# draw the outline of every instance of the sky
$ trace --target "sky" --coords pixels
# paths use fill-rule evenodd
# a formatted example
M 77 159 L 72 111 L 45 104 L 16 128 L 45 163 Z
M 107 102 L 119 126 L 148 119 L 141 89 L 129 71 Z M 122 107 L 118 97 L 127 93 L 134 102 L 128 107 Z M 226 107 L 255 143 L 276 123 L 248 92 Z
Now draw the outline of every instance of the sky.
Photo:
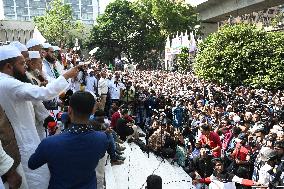
M 112 1 L 114 0 L 100 0 L 100 11 L 101 13 L 104 12 L 105 9 L 108 4 Z M 2 0 L 0 0 L 0 1 L 1 1 Z
M 185 1 L 194 6 L 196 6 L 208 0 L 187 0 Z

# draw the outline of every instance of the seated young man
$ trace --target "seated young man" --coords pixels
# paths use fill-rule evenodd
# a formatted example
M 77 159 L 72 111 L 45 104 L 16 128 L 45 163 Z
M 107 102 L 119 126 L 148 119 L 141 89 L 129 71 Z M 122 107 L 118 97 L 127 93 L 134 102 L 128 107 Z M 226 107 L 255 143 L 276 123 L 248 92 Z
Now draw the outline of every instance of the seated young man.
M 121 112 L 122 116 L 122 117 L 118 119 L 116 126 L 116 130 L 118 135 L 119 135 L 121 139 L 125 141 L 127 138 L 130 143 L 133 139 L 132 137 L 134 137 L 134 139 L 138 139 L 139 137 L 139 135 L 137 131 L 137 126 L 133 125 L 129 119 L 128 110 L 126 109 Z
M 90 189 L 97 189 L 97 183 L 96 174 L 95 170 L 99 161 L 104 155 L 109 145 L 109 142 L 105 133 L 96 131 L 93 126 L 89 124 L 89 118 L 92 112 L 95 102 L 95 100 L 92 94 L 88 92 L 81 92 L 81 91 L 73 94 L 70 99 L 70 105 L 68 109 L 68 113 L 71 122 L 70 127 L 60 134 L 49 137 L 43 140 L 39 145 L 35 152 L 30 158 L 28 164 L 30 169 L 36 169 L 47 163 L 51 174 L 51 177 L 49 183 L 49 189 L 67 188 Z

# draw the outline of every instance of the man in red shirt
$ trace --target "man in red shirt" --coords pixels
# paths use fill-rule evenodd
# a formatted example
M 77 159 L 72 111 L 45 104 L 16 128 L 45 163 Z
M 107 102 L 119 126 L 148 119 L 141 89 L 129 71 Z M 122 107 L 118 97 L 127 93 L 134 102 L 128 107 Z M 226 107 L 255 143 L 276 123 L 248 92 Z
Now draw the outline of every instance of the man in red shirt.
M 252 149 L 251 148 L 248 144 L 247 141 L 247 136 L 245 133 L 241 133 L 236 140 L 237 143 L 235 148 L 231 155 L 231 156 L 233 160 L 233 164 L 231 164 L 233 171 L 239 176 L 243 178 L 249 178 L 250 166 L 250 154 Z
M 113 113 L 111 117 L 111 121 L 110 125 L 112 129 L 116 131 L 116 127 L 118 119 L 121 118 L 121 114 L 119 110 L 119 107 L 115 106 L 112 107 L 114 113 Z
M 211 148 L 212 154 L 216 158 L 221 156 L 221 146 L 222 146 L 219 135 L 210 129 L 209 125 L 204 124 L 204 125 L 201 126 L 201 133 L 202 133 L 200 141 L 201 141 L 202 146 L 207 145 Z
M 246 144 L 247 140 L 247 136 L 243 133 L 241 133 L 236 140 L 237 144 L 235 149 L 231 155 L 236 161 L 237 164 L 240 165 L 247 164 L 249 159 L 249 154 L 251 150 L 251 148 L 250 146 Z

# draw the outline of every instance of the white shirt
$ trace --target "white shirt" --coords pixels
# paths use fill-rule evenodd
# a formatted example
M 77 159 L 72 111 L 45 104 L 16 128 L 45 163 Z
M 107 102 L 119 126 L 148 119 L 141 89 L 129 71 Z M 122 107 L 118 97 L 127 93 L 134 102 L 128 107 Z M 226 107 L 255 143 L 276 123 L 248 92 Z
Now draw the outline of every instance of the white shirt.
M 2 176 L 9 171 L 12 166 L 13 166 L 14 160 L 8 155 L 7 155 L 2 146 L 1 140 L 0 142 L 0 176 Z
M 271 177 L 271 175 L 267 172 L 273 168 L 274 167 L 272 167 L 266 163 L 265 164 L 265 165 L 260 168 L 259 173 L 259 178 L 258 182 L 263 185 L 268 185 Z
M 97 84 L 97 80 L 93 75 L 92 77 L 88 76 L 86 79 L 87 83 L 86 84 L 86 90 L 90 92 L 96 93 L 95 88 Z
M 44 77 L 49 81 L 47 82 L 51 82 L 56 79 L 56 76 L 54 71 L 53 68 L 56 65 L 54 65 L 50 63 L 45 59 L 43 59 L 42 66 L 42 70 Z
M 109 80 L 106 78 L 100 78 L 98 84 L 98 94 L 101 95 L 106 95 L 108 92 L 108 84 Z
M 220 181 L 212 175 L 210 177 L 211 183 L 209 185 L 209 189 L 236 189 L 235 183 L 239 183 L 241 184 L 243 179 L 237 176 L 235 176 L 233 177 L 231 182 L 228 182 L 224 183 Z
M 39 144 L 40 140 L 35 124 L 35 114 L 32 102 L 30 101 L 40 101 L 53 99 L 67 88 L 69 84 L 63 76 L 61 76 L 52 82 L 48 83 L 46 87 L 41 87 L 28 83 L 24 83 L 4 73 L 0 73 L 0 103 L 6 114 L 14 130 L 15 136 L 19 149 L 21 157 L 21 161 L 29 188 L 32 189 L 39 188 L 44 189 L 48 188 L 50 174 L 46 164 L 45 165 L 36 170 L 31 171 L 28 167 L 28 160 L 35 150 Z
M 111 99 L 120 99 L 121 91 L 123 89 L 125 89 L 125 85 L 122 83 L 115 84 L 114 81 L 112 81 L 109 83 L 110 95 Z

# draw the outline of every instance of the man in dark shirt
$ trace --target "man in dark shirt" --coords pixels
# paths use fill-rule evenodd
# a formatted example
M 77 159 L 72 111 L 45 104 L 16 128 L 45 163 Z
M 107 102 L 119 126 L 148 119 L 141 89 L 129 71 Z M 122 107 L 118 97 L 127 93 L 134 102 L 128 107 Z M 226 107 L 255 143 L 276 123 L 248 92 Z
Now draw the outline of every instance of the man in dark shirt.
M 213 164 L 211 160 L 212 160 L 212 155 L 210 153 L 210 149 L 205 146 L 200 149 L 200 157 L 194 159 L 193 162 L 194 171 L 202 178 L 204 178 L 210 176 L 213 172 Z
M 134 139 L 138 139 L 139 137 L 138 133 L 137 132 L 137 126 L 131 124 L 131 120 L 129 119 L 128 110 L 126 109 L 121 112 L 122 116 L 122 117 L 118 119 L 116 126 L 116 130 L 118 135 L 120 136 L 121 140 L 126 140 L 126 137 L 129 141 L 129 142 L 133 141 L 133 138 L 131 137 L 134 137 Z
M 70 127 L 63 133 L 44 139 L 39 145 L 35 152 L 30 158 L 28 164 L 30 169 L 36 169 L 47 163 L 51 174 L 51 177 L 49 183 L 49 189 L 71 188 L 84 189 L 97 189 L 97 183 L 95 169 L 99 161 L 104 155 L 109 144 L 106 134 L 102 132 L 95 131 L 95 128 L 89 124 L 89 118 L 92 112 L 95 102 L 93 95 L 87 92 L 75 92 L 70 99 L 70 105 L 68 109 L 68 113 L 71 123 Z

